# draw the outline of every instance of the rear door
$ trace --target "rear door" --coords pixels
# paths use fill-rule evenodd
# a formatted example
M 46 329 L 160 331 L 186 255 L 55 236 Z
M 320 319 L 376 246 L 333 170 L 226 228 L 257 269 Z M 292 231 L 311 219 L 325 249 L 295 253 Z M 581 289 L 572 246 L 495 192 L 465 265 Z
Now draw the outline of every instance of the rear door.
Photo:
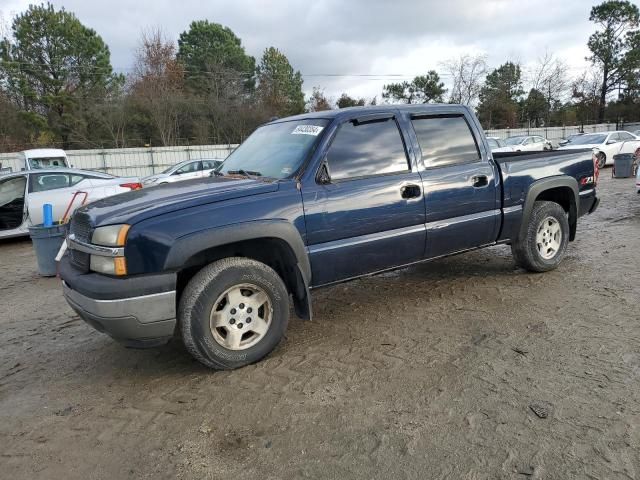
M 329 177 L 324 177 L 322 165 L 314 182 L 305 182 L 302 187 L 308 247 L 315 286 L 417 261 L 423 258 L 425 239 L 425 215 L 420 176 L 409 154 L 394 114 L 360 116 L 349 119 L 338 125 L 324 158 Z
M 444 113 L 439 115 L 413 115 L 411 119 L 421 151 L 421 164 L 426 215 L 427 241 L 426 258 L 433 258 L 492 243 L 496 240 L 500 223 L 499 175 L 483 144 L 476 141 L 482 135 L 475 123 L 468 121 L 463 113 Z
M 212 171 L 216 170 L 220 166 L 222 162 L 218 160 L 203 160 L 202 163 L 202 177 L 206 177 L 210 176 Z
M 533 145 L 535 146 L 534 150 L 537 151 L 544 151 L 545 147 L 545 141 L 543 137 L 539 136 L 534 136 L 533 139 Z
M 72 173 L 44 172 L 46 173 L 33 173 L 29 174 L 28 208 L 31 224 L 35 225 L 43 223 L 43 205 L 48 203 L 53 206 L 53 222 L 61 220 L 75 193 L 81 191 L 88 193 L 86 202 L 102 197 L 92 198 L 93 187 L 90 180 L 83 175 Z M 80 195 L 74 200 L 71 211 L 80 206 L 85 196 Z
M 171 177 L 171 181 L 179 181 L 197 178 L 200 178 L 202 175 L 202 162 L 198 160 L 198 161 L 189 162 L 178 169 L 173 173 Z

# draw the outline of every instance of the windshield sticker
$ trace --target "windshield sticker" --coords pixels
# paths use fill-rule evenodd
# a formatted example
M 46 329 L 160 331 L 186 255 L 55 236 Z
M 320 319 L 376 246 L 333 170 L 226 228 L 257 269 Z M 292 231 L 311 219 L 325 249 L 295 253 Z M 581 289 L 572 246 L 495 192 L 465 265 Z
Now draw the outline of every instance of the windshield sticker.
M 281 169 L 281 173 L 285 175 L 291 174 L 292 170 L 292 168 L 290 167 L 284 167 Z
M 316 136 L 320 134 L 324 127 L 320 126 L 312 125 L 298 125 L 292 132 L 292 134 L 297 135 L 297 134 L 308 135 Z

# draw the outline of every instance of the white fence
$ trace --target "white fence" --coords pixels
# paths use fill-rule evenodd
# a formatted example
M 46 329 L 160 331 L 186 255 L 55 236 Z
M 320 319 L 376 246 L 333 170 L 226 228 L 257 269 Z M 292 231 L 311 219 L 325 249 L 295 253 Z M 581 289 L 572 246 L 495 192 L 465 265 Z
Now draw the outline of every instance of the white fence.
M 101 171 L 118 176 L 136 176 L 141 177 L 160 172 L 173 165 L 182 161 L 192 159 L 225 159 L 238 145 L 201 145 L 202 146 L 133 148 L 113 149 L 74 150 L 67 151 L 70 164 L 75 168 Z M 557 141 L 579 131 L 590 133 L 616 130 L 616 123 L 583 126 L 551 127 L 490 130 L 486 131 L 487 135 L 502 138 L 519 135 L 540 135 L 550 140 L 556 146 Z M 22 165 L 16 153 L 0 154 L 0 167 L 19 171 Z M 634 130 L 640 128 L 639 124 L 624 125 L 626 130 Z
M 558 141 L 574 133 L 578 133 L 582 131 L 585 133 L 591 133 L 611 131 L 617 130 L 617 125 L 614 123 L 606 123 L 604 124 L 599 124 L 579 126 L 553 127 L 535 127 L 527 128 L 491 130 L 486 131 L 487 136 L 497 137 L 504 139 L 512 136 L 525 135 L 540 135 L 551 141 L 555 147 Z M 625 129 L 634 130 L 628 126 L 625 126 Z
M 119 176 L 136 176 L 141 177 L 162 171 L 169 167 L 185 160 L 196 159 L 213 159 L 224 160 L 238 145 L 203 145 L 201 146 L 167 147 L 108 149 L 78 150 L 70 150 L 66 152 L 70 163 L 74 168 L 100 171 Z M 11 168 L 14 172 L 19 170 L 24 166 L 16 153 L 0 154 L 0 163 L 2 168 Z

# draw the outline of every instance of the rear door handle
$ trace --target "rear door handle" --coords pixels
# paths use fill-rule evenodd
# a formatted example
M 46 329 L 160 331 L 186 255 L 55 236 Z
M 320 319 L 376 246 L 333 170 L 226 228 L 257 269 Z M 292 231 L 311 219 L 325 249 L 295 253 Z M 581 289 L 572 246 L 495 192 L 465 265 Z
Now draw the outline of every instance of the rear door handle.
M 471 177 L 471 182 L 473 187 L 476 188 L 484 187 L 488 185 L 488 177 L 485 175 L 479 175 Z
M 413 184 L 409 184 L 401 187 L 400 191 L 401 193 L 401 197 L 405 199 L 417 198 L 421 196 L 421 190 L 420 186 Z

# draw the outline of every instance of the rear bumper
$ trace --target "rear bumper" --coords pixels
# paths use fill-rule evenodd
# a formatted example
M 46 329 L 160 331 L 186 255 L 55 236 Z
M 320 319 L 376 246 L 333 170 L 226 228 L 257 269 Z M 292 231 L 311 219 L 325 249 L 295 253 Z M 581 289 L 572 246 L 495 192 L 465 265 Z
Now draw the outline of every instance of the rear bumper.
M 580 216 L 593 213 L 597 208 L 599 204 L 600 200 L 596 195 L 595 189 L 588 189 L 590 190 L 580 191 L 580 202 L 578 216 Z
M 151 347 L 166 343 L 173 335 L 176 324 L 176 303 L 175 274 L 172 279 L 151 277 L 120 279 L 92 273 L 80 274 L 70 265 L 67 255 L 61 261 L 59 270 L 63 283 L 63 294 L 69 305 L 83 320 L 97 330 L 107 334 L 119 342 L 132 347 Z M 150 292 L 149 284 L 156 287 Z

